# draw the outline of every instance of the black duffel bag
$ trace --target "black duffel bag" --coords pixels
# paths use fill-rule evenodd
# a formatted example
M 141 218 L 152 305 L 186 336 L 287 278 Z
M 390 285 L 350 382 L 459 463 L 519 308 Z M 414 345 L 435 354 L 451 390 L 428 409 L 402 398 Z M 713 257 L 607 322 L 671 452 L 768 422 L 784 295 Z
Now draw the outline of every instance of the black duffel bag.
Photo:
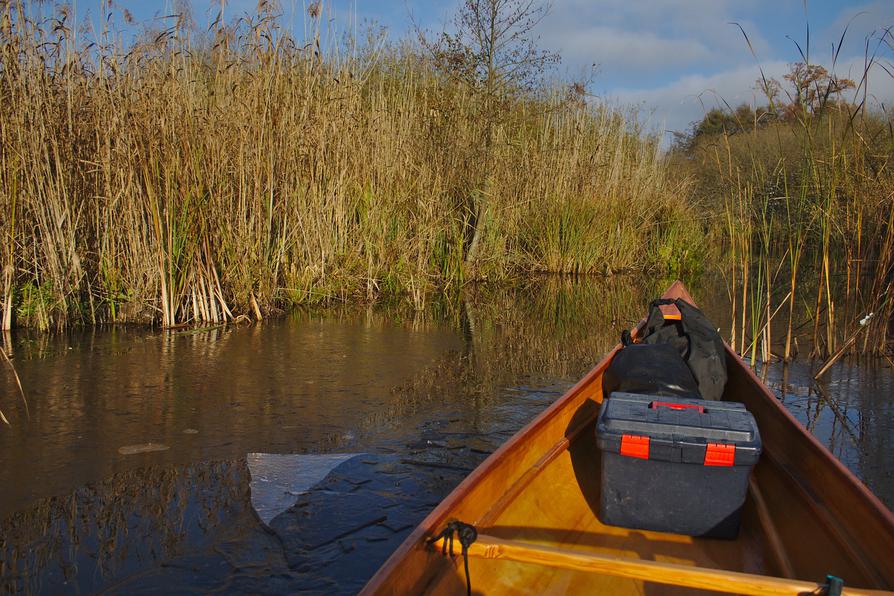
M 623 392 L 648 395 L 691 398 L 699 399 L 698 385 L 691 371 L 675 347 L 669 344 L 657 343 L 655 344 L 630 344 L 618 351 L 603 376 L 603 394 L 607 397 L 614 392 Z
M 727 379 L 726 356 L 722 338 L 716 329 L 700 310 L 683 299 L 659 299 L 652 302 L 645 328 L 639 340 L 642 344 L 657 345 L 670 345 L 676 350 L 688 366 L 697 383 L 699 393 L 704 400 L 721 400 Z M 682 317 L 678 320 L 667 320 L 659 307 L 672 304 L 676 306 Z M 629 333 L 624 336 L 629 339 Z

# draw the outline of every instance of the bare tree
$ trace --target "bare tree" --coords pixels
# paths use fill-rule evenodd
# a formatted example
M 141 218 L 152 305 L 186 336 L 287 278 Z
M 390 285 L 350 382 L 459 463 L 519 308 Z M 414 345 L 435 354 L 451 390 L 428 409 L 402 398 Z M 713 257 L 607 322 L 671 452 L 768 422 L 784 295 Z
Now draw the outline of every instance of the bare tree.
M 464 0 L 453 21 L 455 31 L 442 32 L 436 42 L 426 44 L 432 51 L 439 66 L 447 72 L 464 80 L 490 96 L 511 92 L 529 90 L 540 82 L 545 71 L 559 61 L 559 55 L 539 48 L 534 31 L 550 10 L 550 3 L 539 3 L 534 0 Z

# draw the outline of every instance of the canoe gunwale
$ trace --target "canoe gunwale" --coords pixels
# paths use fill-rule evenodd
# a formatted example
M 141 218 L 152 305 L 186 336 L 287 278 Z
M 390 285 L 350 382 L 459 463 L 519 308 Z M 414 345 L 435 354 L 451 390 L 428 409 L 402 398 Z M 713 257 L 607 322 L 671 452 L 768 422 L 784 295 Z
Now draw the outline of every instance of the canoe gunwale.
M 805 447 L 824 465 L 831 468 L 822 471 L 834 473 L 838 478 L 825 481 L 851 494 L 849 501 L 866 504 L 862 511 L 838 506 L 835 499 L 822 499 L 821 504 L 815 492 L 810 490 L 809 483 L 805 481 L 796 463 L 779 445 L 766 443 L 761 457 L 772 462 L 777 468 L 788 476 L 793 486 L 803 497 L 802 501 L 812 509 L 814 519 L 819 520 L 837 539 L 839 544 L 847 550 L 855 564 L 859 566 L 866 577 L 872 577 L 877 585 L 891 585 L 880 575 L 877 567 L 867 564 L 865 552 L 855 540 L 852 533 L 843 528 L 838 518 L 862 513 L 874 518 L 873 523 L 878 530 L 885 529 L 888 536 L 894 536 L 894 515 L 868 487 L 858 478 L 785 408 L 781 401 L 772 394 L 740 356 L 725 344 L 728 357 L 736 359 L 751 385 L 765 398 L 764 402 L 768 405 L 790 426 L 798 430 Z M 882 534 L 876 533 L 862 538 L 874 538 Z
M 569 406 L 589 399 L 582 395 L 604 371 L 621 346 L 618 344 L 569 390 L 497 449 L 459 484 L 408 536 L 364 587 L 361 594 L 372 594 L 394 589 L 392 582 L 399 574 L 404 561 L 414 552 L 426 557 L 424 567 L 413 581 L 417 588 L 428 585 L 441 566 L 432 564 L 436 555 L 424 542 L 455 515 L 455 510 L 477 489 L 484 489 L 482 482 L 503 466 L 507 458 L 556 422 Z M 845 503 L 854 500 L 861 504 L 859 515 L 872 519 L 872 523 L 884 530 L 883 534 L 894 537 L 894 516 L 866 486 L 819 442 L 784 406 L 735 352 L 725 343 L 726 354 L 743 372 L 750 388 L 761 403 L 769 407 L 771 416 L 778 416 L 774 424 L 796 435 L 801 441 L 799 448 L 805 447 L 820 466 L 836 475 L 833 481 L 837 487 L 846 487 L 845 494 L 836 499 Z M 480 527 L 488 527 L 545 467 L 568 449 L 577 434 L 591 423 L 595 414 L 568 428 L 560 439 L 552 443 L 530 464 L 523 464 L 510 471 L 503 491 L 483 514 L 462 520 Z M 821 506 L 832 507 L 816 516 L 824 521 L 867 572 L 866 576 L 876 578 L 878 586 L 886 586 L 888 582 L 859 556 L 863 551 L 852 540 L 852 533 L 836 523 L 835 516 L 855 514 L 851 508 L 844 511 L 834 503 L 824 500 Z M 802 490 L 810 493 L 797 466 L 784 452 L 784 445 L 765 446 L 765 455 Z M 765 511 L 758 513 L 760 525 L 771 531 L 769 547 L 783 575 L 791 579 L 792 568 L 783 545 L 763 504 Z M 682 298 L 694 304 L 684 285 L 677 280 L 663 293 L 662 298 Z M 641 333 L 646 321 L 644 317 L 631 332 L 634 337 Z M 823 508 L 812 499 L 807 499 L 817 509 Z M 601 394 L 601 386 L 587 395 Z M 786 581 L 771 575 L 760 576 Z

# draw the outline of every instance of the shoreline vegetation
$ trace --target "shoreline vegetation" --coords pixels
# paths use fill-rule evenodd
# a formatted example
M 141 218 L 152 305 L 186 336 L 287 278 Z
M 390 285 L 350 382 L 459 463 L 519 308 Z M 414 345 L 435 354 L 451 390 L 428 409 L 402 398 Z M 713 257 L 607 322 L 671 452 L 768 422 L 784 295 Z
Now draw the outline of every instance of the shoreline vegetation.
M 404 300 L 422 310 L 433 295 L 479 281 L 511 282 L 535 274 L 606 275 L 627 272 L 670 278 L 720 270 L 727 278 L 735 321 L 728 336 L 741 353 L 768 360 L 782 320 L 786 360 L 794 355 L 793 329 L 813 324 L 815 351 L 826 356 L 842 348 L 877 354 L 887 350 L 894 303 L 888 300 L 894 273 L 894 178 L 889 167 L 894 150 L 891 116 L 869 106 L 866 80 L 846 81 L 814 70 L 806 54 L 784 84 L 762 78 L 766 107 L 712 110 L 669 150 L 662 150 L 659 136 L 640 125 L 635 112 L 594 100 L 581 82 L 556 83 L 546 75 L 557 57 L 538 51 L 526 25 L 544 14 L 506 15 L 523 70 L 476 51 L 459 34 L 390 43 L 373 28 L 363 40 L 336 36 L 328 27 L 319 3 L 309 5 L 303 41 L 292 38 L 272 4 L 260 1 L 257 13 L 226 20 L 222 12 L 207 31 L 184 13 L 162 20 L 165 29 L 140 28 L 126 11 L 102 2 L 102 31 L 76 31 L 71 10 L 18 0 L 0 0 L 0 328 L 25 327 L 50 330 L 79 325 L 127 322 L 172 326 L 258 319 L 277 310 L 332 301 Z M 890 30 L 877 38 L 875 53 L 894 51 Z M 457 15 L 460 34 L 467 12 L 482 2 L 468 0 Z
M 868 79 L 873 67 L 894 77 L 890 58 L 894 53 L 894 34 L 887 28 L 874 39 L 874 52 L 866 54 L 863 76 L 857 81 L 841 78 L 809 60 L 807 51 L 801 54 L 803 61 L 791 63 L 783 82 L 761 75 L 754 87 L 763 94 L 766 105 L 711 110 L 688 134 L 680 137 L 670 159 L 696 180 L 690 200 L 722 214 L 724 221 L 719 233 L 728 258 L 723 270 L 730 293 L 733 321 L 728 334 L 732 346 L 751 361 L 790 360 L 799 350 L 793 339 L 796 328 L 811 328 L 810 357 L 833 357 L 829 364 L 848 351 L 886 356 L 890 345 L 894 306 L 894 117 L 883 109 L 870 109 Z M 774 330 L 783 334 L 777 353 L 774 349 Z

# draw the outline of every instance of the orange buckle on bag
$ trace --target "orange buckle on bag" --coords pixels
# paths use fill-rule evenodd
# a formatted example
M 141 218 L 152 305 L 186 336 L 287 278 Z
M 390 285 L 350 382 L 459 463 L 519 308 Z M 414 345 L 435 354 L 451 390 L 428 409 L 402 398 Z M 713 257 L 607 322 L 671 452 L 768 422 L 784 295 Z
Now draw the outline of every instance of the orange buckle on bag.
M 704 463 L 705 466 L 733 466 L 735 462 L 735 445 L 709 443 L 707 446 Z
M 649 450 L 650 438 L 647 436 L 629 435 L 625 434 L 622 437 L 620 455 L 637 458 L 644 459 L 649 459 Z
M 667 304 L 665 305 L 659 305 L 659 310 L 662 315 L 664 320 L 682 320 L 682 315 L 678 307 L 674 304 Z

